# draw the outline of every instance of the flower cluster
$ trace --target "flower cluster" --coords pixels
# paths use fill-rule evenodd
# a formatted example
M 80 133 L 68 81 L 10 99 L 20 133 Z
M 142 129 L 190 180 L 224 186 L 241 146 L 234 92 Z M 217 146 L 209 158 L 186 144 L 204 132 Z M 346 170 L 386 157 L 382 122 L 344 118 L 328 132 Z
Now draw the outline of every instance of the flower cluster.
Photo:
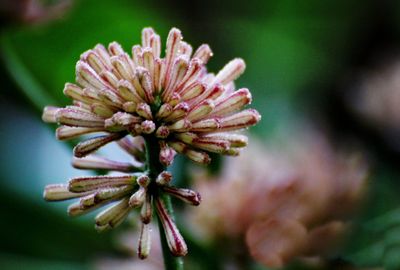
M 75 157 L 83 157 L 112 141 L 120 139 L 126 135 L 139 136 L 153 135 L 159 140 L 161 148 L 159 159 L 166 166 L 171 165 L 176 151 L 199 163 L 207 163 L 211 160 L 205 151 L 237 156 L 239 148 L 245 146 L 247 141 L 245 136 L 224 133 L 228 131 L 241 129 L 256 124 L 260 119 L 260 115 L 254 109 L 240 110 L 251 101 L 251 95 L 248 89 L 243 88 L 236 91 L 233 82 L 246 68 L 242 59 L 235 59 L 230 62 L 216 75 L 208 73 L 205 66 L 212 54 L 208 45 L 201 45 L 191 58 L 192 50 L 190 45 L 183 41 L 179 30 L 173 28 L 168 35 L 165 59 L 160 59 L 160 37 L 150 28 L 145 28 L 142 34 L 142 46 L 136 45 L 132 47 L 132 59 L 117 42 L 110 43 L 107 51 L 101 44 L 82 54 L 76 66 L 76 80 L 78 84 L 66 83 L 63 93 L 74 100 L 74 105 L 63 108 L 46 107 L 42 118 L 48 122 L 56 122 L 62 125 L 57 131 L 57 138 L 62 139 L 71 139 L 77 136 L 97 132 L 105 132 L 105 135 L 79 143 L 74 150 Z
M 132 56 L 128 55 L 117 42 L 112 42 L 107 49 L 100 44 L 82 54 L 76 66 L 76 84 L 66 83 L 63 93 L 73 100 L 73 105 L 64 108 L 46 107 L 42 117 L 44 121 L 61 125 L 56 132 L 57 138 L 61 140 L 71 139 L 84 135 L 101 132 L 101 134 L 78 143 L 73 150 L 74 155 L 73 166 L 82 169 L 101 169 L 113 171 L 131 172 L 127 175 L 82 177 L 74 178 L 65 185 L 51 185 L 46 187 L 44 197 L 52 201 L 76 198 L 80 198 L 79 202 L 71 205 L 68 213 L 73 216 L 80 215 L 112 202 L 116 203 L 97 215 L 96 220 L 96 228 L 101 231 L 114 227 L 120 224 L 133 208 L 139 207 L 143 225 L 139 243 L 139 257 L 146 258 L 150 250 L 149 230 L 147 224 L 151 221 L 153 204 L 165 230 L 169 247 L 174 255 L 183 256 L 187 251 L 186 244 L 178 231 L 162 198 L 164 194 L 175 196 L 193 205 L 200 204 L 200 195 L 192 190 L 170 186 L 172 175 L 164 169 L 173 162 L 175 154 L 180 153 L 199 163 L 206 164 L 210 162 L 209 152 L 235 156 L 247 143 L 247 137 L 239 134 L 231 134 L 230 131 L 246 128 L 257 123 L 261 118 L 256 110 L 242 108 L 251 102 L 251 95 L 248 89 L 235 90 L 234 81 L 246 69 L 242 59 L 234 59 L 215 75 L 207 72 L 206 65 L 212 54 L 208 45 L 202 45 L 192 54 L 192 47 L 182 40 L 181 32 L 174 28 L 168 34 L 165 57 L 161 58 L 161 48 L 160 37 L 150 28 L 145 28 L 142 33 L 142 46 L 136 45 L 132 47 Z M 132 163 L 124 163 L 112 161 L 92 154 L 100 148 L 114 140 L 135 159 Z
M 348 219 L 354 212 L 362 197 L 366 181 L 367 167 L 358 152 L 336 152 L 321 134 L 311 132 L 307 134 L 295 132 L 296 138 L 286 151 L 255 144 L 243 155 L 236 159 L 228 160 L 221 175 L 210 178 L 200 173 L 195 178 L 197 190 L 201 192 L 205 202 L 197 211 L 188 213 L 193 229 L 204 239 L 217 242 L 221 239 L 238 239 L 238 248 L 243 249 L 241 243 L 246 242 L 250 255 L 259 262 L 269 267 L 282 267 L 297 257 L 332 255 L 349 225 Z
M 68 214 L 73 217 L 82 215 L 111 203 L 117 202 L 96 215 L 95 220 L 95 227 L 97 231 L 102 232 L 119 226 L 129 214 L 132 209 L 140 208 L 140 217 L 142 224 L 138 247 L 138 257 L 144 259 L 150 254 L 150 229 L 149 224 L 152 220 L 154 203 L 158 215 L 163 224 L 169 246 L 173 255 L 182 256 L 187 253 L 187 247 L 167 209 L 161 197 L 162 193 L 166 193 L 193 205 L 199 205 L 201 200 L 200 194 L 191 190 L 171 186 L 172 175 L 168 171 L 163 171 L 155 177 L 155 182 L 151 181 L 150 175 L 137 160 L 144 156 L 145 146 L 142 139 L 127 136 L 118 141 L 119 146 L 134 157 L 133 162 L 119 162 L 107 159 L 94 154 L 84 158 L 74 158 L 72 162 L 73 166 L 80 169 L 99 169 L 124 172 L 130 172 L 132 174 L 88 176 L 72 178 L 67 184 L 55 184 L 46 186 L 44 193 L 44 198 L 49 201 L 61 201 L 76 198 L 81 198 L 78 202 L 71 204 L 68 209 Z

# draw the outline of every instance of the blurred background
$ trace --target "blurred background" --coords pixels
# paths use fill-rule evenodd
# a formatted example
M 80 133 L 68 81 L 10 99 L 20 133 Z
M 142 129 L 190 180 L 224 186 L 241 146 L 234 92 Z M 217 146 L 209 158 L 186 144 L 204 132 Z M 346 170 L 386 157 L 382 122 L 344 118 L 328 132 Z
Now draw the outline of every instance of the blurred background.
M 140 35 L 142 27 L 151 26 L 162 36 L 163 44 L 171 26 L 179 28 L 187 41 L 195 48 L 205 42 L 211 46 L 214 56 L 208 65 L 210 71 L 216 72 L 235 56 L 246 60 L 247 70 L 237 82 L 237 87 L 248 87 L 254 96 L 252 106 L 262 114 L 262 121 L 249 131 L 251 137 L 249 150 L 245 165 L 216 158 L 209 170 L 192 166 L 180 158 L 174 167 L 182 181 L 195 186 L 202 191 L 205 205 L 198 208 L 180 209 L 178 219 L 188 242 L 187 269 L 273 269 L 278 266 L 287 269 L 400 269 L 400 3 L 396 1 L 306 1 L 272 0 L 222 1 L 36 0 L 0 0 L 0 51 L 1 55 L 0 128 L 0 217 L 0 269 L 163 269 L 155 247 L 153 260 L 138 265 L 127 231 L 136 231 L 130 224 L 111 233 L 99 234 L 93 229 L 93 215 L 72 220 L 66 214 L 67 203 L 50 204 L 41 199 L 44 185 L 66 181 L 68 178 L 89 173 L 77 171 L 70 166 L 72 144 L 56 141 L 53 127 L 41 122 L 41 113 L 44 105 L 64 106 L 70 102 L 62 93 L 65 82 L 74 82 L 75 64 L 81 53 L 99 43 L 107 44 L 116 40 L 129 52 L 132 45 L 140 43 Z M 334 248 L 322 248 L 318 242 L 335 242 L 339 236 L 344 239 Z M 242 216 L 247 210 L 255 208 L 254 215 Z M 217 212 L 233 207 L 222 217 Z M 316 210 L 314 206 L 323 200 L 323 206 Z M 264 184 L 265 194 L 257 189 Z M 228 240 L 226 245 L 217 242 L 222 239 Z M 273 205 L 266 210 L 259 205 Z M 112 156 L 114 149 L 107 149 Z

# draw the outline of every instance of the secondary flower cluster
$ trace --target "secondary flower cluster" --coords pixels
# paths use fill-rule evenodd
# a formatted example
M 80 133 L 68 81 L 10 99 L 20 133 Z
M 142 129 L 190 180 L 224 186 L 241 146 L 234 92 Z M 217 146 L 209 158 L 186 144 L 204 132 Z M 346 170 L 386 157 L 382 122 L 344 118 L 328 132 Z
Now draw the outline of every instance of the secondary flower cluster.
M 304 132 L 296 130 L 294 139 L 286 142 L 286 147 L 277 148 L 254 144 L 239 158 L 227 160 L 222 173 L 211 178 L 202 173 L 195 177 L 196 187 L 203 195 L 204 203 L 200 209 L 188 213 L 188 219 L 203 241 L 207 239 L 217 243 L 224 239 L 237 239 L 238 249 L 243 250 L 242 242 L 246 242 L 249 253 L 254 259 L 268 267 L 282 267 L 299 257 L 316 257 L 325 258 L 333 256 L 351 223 L 350 219 L 359 206 L 365 192 L 368 168 L 360 151 L 339 151 L 332 146 L 323 134 L 313 131 Z
M 162 171 L 152 183 L 147 171 L 143 171 L 143 166 L 137 161 L 144 157 L 145 147 L 142 139 L 127 136 L 118 142 L 121 148 L 133 156 L 135 160 L 129 163 L 113 161 L 96 155 L 92 155 L 85 158 L 74 158 L 72 163 L 74 167 L 82 169 L 101 169 L 125 172 L 132 172 L 132 174 L 120 175 L 109 175 L 78 177 L 71 179 L 68 184 L 60 184 L 48 185 L 44 192 L 44 198 L 49 201 L 61 201 L 76 198 L 81 198 L 78 202 L 71 204 L 68 209 L 69 216 L 80 216 L 112 202 L 118 201 L 95 216 L 95 228 L 100 232 L 116 227 L 122 223 L 133 208 L 140 208 L 140 217 L 142 224 L 138 247 L 138 256 L 143 259 L 148 256 L 150 249 L 150 224 L 153 214 L 153 202 L 164 227 L 168 243 L 172 253 L 180 257 L 187 253 L 187 247 L 174 222 L 161 199 L 160 193 L 166 193 L 193 205 L 199 205 L 201 200 L 200 194 L 188 189 L 181 189 L 169 185 L 173 175 L 166 171 Z
M 242 110 L 251 100 L 251 95 L 248 89 L 235 90 L 234 81 L 246 68 L 242 59 L 235 59 L 230 62 L 216 75 L 207 72 L 205 65 L 213 54 L 208 45 L 202 45 L 192 54 L 192 47 L 182 40 L 181 32 L 174 28 L 168 34 L 165 58 L 160 58 L 161 48 L 160 37 L 150 28 L 145 28 L 142 33 L 142 46 L 136 45 L 132 47 L 132 56 L 128 55 L 117 42 L 112 42 L 107 49 L 101 45 L 97 45 L 92 49 L 82 54 L 76 66 L 76 84 L 66 83 L 64 93 L 73 100 L 73 105 L 62 108 L 49 106 L 44 109 L 43 121 L 62 125 L 56 131 L 57 138 L 61 140 L 71 139 L 84 135 L 101 132 L 102 134 L 82 141 L 75 146 L 73 165 L 81 169 L 100 169 L 114 171 L 130 172 L 133 174 L 118 176 L 99 176 L 74 178 L 66 185 L 51 185 L 46 187 L 44 198 L 55 201 L 80 197 L 79 203 L 72 204 L 69 209 L 69 214 L 73 216 L 80 215 L 112 202 L 116 203 L 96 216 L 96 228 L 101 231 L 118 226 L 129 213 L 132 208 L 141 207 L 142 230 L 139 242 L 139 257 L 144 258 L 148 255 L 150 245 L 148 224 L 151 220 L 153 203 L 164 228 L 170 249 L 174 255 L 181 256 L 187 254 L 187 247 L 168 212 L 162 198 L 164 194 L 170 194 L 194 205 L 200 204 L 200 195 L 194 191 L 174 187 L 169 185 L 172 175 L 164 169 L 171 164 L 177 152 L 183 154 L 195 162 L 206 164 L 210 162 L 209 152 L 236 156 L 241 148 L 247 145 L 247 137 L 239 134 L 231 134 L 230 131 L 242 129 L 257 123 L 261 118 L 257 111 L 250 109 Z M 92 154 L 101 147 L 115 141 L 135 159 L 130 163 L 115 162 Z

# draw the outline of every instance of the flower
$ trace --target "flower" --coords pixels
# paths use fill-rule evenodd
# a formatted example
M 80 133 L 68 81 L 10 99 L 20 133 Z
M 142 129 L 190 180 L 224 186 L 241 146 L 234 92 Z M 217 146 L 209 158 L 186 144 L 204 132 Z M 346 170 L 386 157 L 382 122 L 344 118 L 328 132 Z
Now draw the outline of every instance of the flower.
M 79 85 L 67 83 L 64 89 L 65 95 L 73 99 L 73 105 L 64 108 L 46 107 L 43 116 L 43 120 L 51 123 L 56 122 L 62 125 L 57 131 L 57 137 L 62 140 L 69 139 L 86 134 L 103 132 L 107 134 L 80 142 L 74 149 L 75 157 L 84 157 L 107 143 L 120 139 L 128 134 L 135 136 L 154 136 L 160 144 L 160 161 L 166 166 L 170 165 L 176 152 L 186 155 L 189 159 L 201 163 L 207 163 L 211 160 L 206 152 L 214 152 L 227 155 L 238 155 L 238 149 L 248 144 L 244 135 L 234 135 L 227 131 L 239 130 L 255 124 L 262 118 L 254 109 L 240 110 L 251 101 L 251 95 L 248 89 L 244 88 L 235 91 L 234 80 L 243 73 L 245 66 L 243 59 L 235 59 L 230 62 L 216 75 L 208 73 L 205 66 L 212 54 L 208 45 L 201 45 L 193 55 L 191 46 L 182 40 L 181 32 L 175 28 L 170 31 L 167 41 L 165 58 L 160 58 L 161 45 L 159 36 L 150 28 L 145 28 L 142 33 L 142 46 L 136 45 L 132 47 L 132 59 L 116 41 L 110 44 L 107 51 L 102 45 L 96 45 L 95 48 L 82 54 L 76 66 L 76 80 Z
M 73 100 L 73 105 L 60 108 L 51 106 L 45 107 L 42 118 L 45 122 L 61 124 L 56 131 L 57 138 L 61 140 L 73 139 L 80 136 L 99 132 L 103 134 L 82 141 L 75 146 L 73 165 L 81 169 L 98 169 L 127 172 L 132 174 L 113 176 L 109 175 L 73 178 L 66 184 L 46 186 L 44 198 L 51 201 L 80 198 L 79 202 L 71 205 L 68 210 L 70 215 L 75 216 L 86 213 L 112 202 L 117 202 L 96 216 L 96 229 L 102 231 L 119 226 L 132 209 L 139 207 L 142 224 L 138 252 L 140 258 L 147 258 L 150 248 L 149 224 L 152 218 L 153 204 L 163 226 L 170 250 L 175 256 L 184 256 L 187 252 L 187 247 L 174 222 L 164 198 L 164 194 L 171 195 L 193 205 L 199 205 L 201 198 L 198 193 L 188 189 L 179 188 L 169 185 L 172 175 L 164 169 L 172 164 L 175 154 L 180 153 L 197 163 L 206 164 L 210 162 L 209 152 L 231 155 L 239 155 L 239 149 L 247 145 L 247 136 L 230 133 L 257 124 L 261 117 L 255 109 L 241 109 L 251 102 L 251 94 L 246 87 L 235 91 L 234 80 L 246 69 L 243 59 L 235 59 L 230 62 L 216 75 L 207 72 L 205 65 L 212 55 L 209 45 L 202 45 L 192 54 L 192 47 L 182 40 L 181 32 L 175 28 L 170 31 L 167 40 L 165 58 L 160 58 L 161 48 L 160 37 L 150 28 L 144 28 L 142 34 L 142 46 L 136 45 L 132 47 L 132 57 L 125 53 L 118 43 L 112 42 L 107 49 L 100 44 L 82 54 L 76 66 L 76 84 L 66 83 L 64 93 Z M 128 163 L 112 161 L 92 154 L 101 147 L 113 141 L 117 142 L 125 151 L 132 155 L 133 161 Z
M 363 160 L 357 152 L 335 152 L 323 136 L 315 132 L 305 135 L 295 131 L 296 136 L 295 143 L 290 143 L 286 150 L 254 144 L 246 153 L 238 158 L 227 160 L 221 175 L 213 177 L 210 181 L 203 181 L 208 177 L 203 174 L 195 175 L 196 189 L 202 193 L 204 202 L 198 210 L 189 214 L 188 219 L 201 238 L 217 242 L 221 239 L 235 239 L 239 244 L 246 242 L 250 255 L 259 262 L 269 267 L 281 267 L 295 258 L 305 256 L 322 256 L 333 253 L 333 248 L 348 227 L 348 218 L 362 197 L 366 178 L 366 167 Z

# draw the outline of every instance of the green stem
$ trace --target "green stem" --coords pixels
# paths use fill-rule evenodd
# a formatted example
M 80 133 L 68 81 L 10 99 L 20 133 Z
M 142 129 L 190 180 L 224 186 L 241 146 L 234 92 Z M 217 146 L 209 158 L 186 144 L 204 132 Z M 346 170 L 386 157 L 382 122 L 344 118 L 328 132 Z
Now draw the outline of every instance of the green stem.
M 155 181 L 156 177 L 163 171 L 167 168 L 161 164 L 159 160 L 160 147 L 157 139 L 153 136 L 145 136 L 146 146 L 146 151 L 147 167 L 149 174 L 149 176 L 152 180 L 153 187 L 156 188 Z M 167 242 L 164 229 L 161 222 L 158 217 L 158 223 L 163 255 L 165 267 L 166 270 L 184 270 L 183 259 L 180 257 L 174 257 L 170 251 Z M 162 199 L 166 208 L 170 215 L 172 219 L 175 219 L 171 202 L 170 195 L 158 193 L 155 189 L 154 193 Z

